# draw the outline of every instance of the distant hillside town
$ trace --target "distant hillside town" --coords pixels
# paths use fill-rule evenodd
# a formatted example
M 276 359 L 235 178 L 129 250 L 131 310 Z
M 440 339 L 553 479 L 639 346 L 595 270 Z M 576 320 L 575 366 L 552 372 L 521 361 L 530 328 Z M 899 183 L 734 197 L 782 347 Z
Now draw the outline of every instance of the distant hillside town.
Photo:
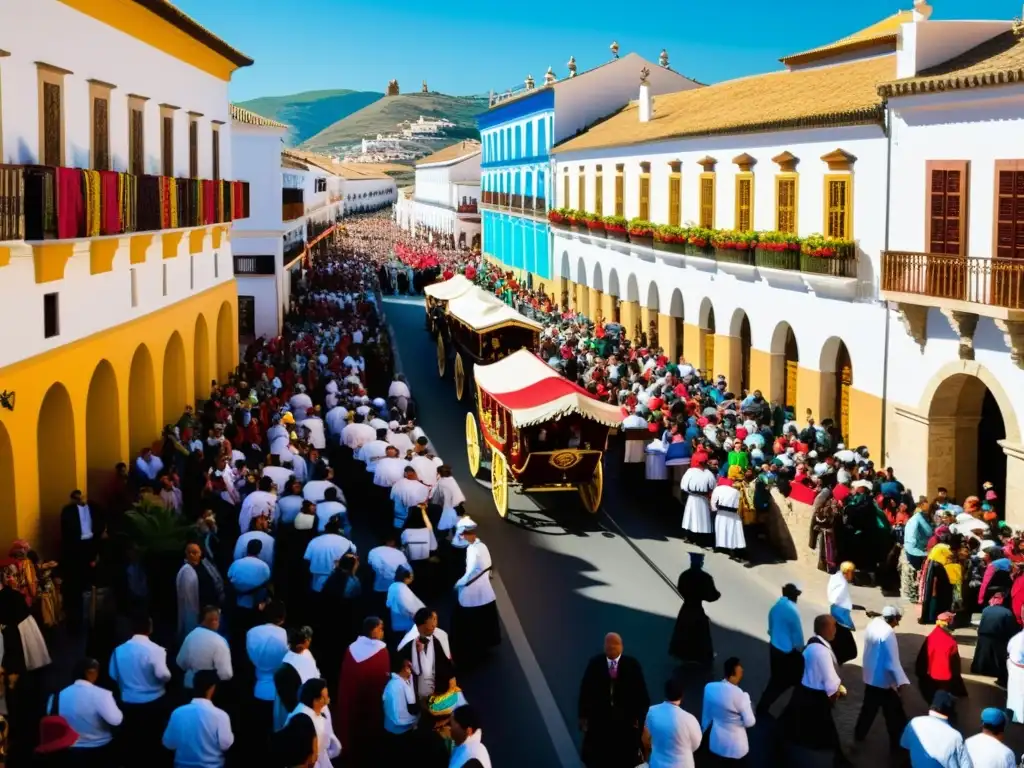
M 423 144 L 423 140 L 435 140 L 447 138 L 447 131 L 456 127 L 455 123 L 445 118 L 427 118 L 421 115 L 416 121 L 404 121 L 398 124 L 397 131 L 386 134 L 378 133 L 375 138 L 363 138 L 358 152 L 350 152 L 344 156 L 344 162 L 370 163 L 412 161 L 429 154 L 433 150 Z

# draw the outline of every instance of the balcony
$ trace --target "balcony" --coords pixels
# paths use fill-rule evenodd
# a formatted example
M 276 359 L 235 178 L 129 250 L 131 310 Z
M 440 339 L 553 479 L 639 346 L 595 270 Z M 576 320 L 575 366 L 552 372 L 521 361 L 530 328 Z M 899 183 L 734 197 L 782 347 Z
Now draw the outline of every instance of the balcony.
M 282 221 L 291 221 L 305 216 L 304 190 L 300 188 L 282 188 Z
M 495 192 L 481 192 L 481 204 L 488 209 L 521 214 L 536 217 L 546 217 L 547 211 L 545 198 L 525 195 Z
M 266 276 L 275 274 L 274 256 L 270 255 L 259 255 L 237 256 L 234 256 L 234 272 L 236 276 Z
M 288 265 L 304 254 L 306 246 L 304 241 L 299 240 L 286 245 L 283 251 L 282 261 L 284 266 Z
M 476 202 L 469 203 L 461 204 L 457 207 L 457 212 L 461 214 L 478 214 L 478 206 Z

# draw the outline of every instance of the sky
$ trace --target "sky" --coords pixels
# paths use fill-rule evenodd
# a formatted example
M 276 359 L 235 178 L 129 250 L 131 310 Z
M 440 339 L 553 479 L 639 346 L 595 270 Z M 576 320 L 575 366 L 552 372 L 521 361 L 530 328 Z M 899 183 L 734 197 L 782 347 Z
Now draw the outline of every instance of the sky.
M 235 74 L 231 86 L 232 101 L 322 89 L 384 91 L 389 80 L 397 78 L 403 92 L 418 90 L 424 78 L 432 90 L 455 95 L 484 94 L 517 86 L 530 74 L 539 82 L 550 65 L 558 77 L 566 76 L 569 57 L 574 56 L 581 72 L 610 59 L 609 45 L 617 40 L 622 53 L 636 52 L 655 62 L 662 48 L 668 50 L 671 68 L 706 84 L 780 68 L 778 57 L 835 41 L 913 4 L 907 0 L 862 0 L 847 4 L 806 0 L 741 0 L 694 3 L 687 0 L 647 0 L 640 7 L 618 0 L 594 0 L 585 4 L 560 0 L 541 2 L 387 0 L 173 0 L 177 6 L 257 62 Z M 933 19 L 1010 19 L 1021 14 L 1021 0 L 933 0 Z

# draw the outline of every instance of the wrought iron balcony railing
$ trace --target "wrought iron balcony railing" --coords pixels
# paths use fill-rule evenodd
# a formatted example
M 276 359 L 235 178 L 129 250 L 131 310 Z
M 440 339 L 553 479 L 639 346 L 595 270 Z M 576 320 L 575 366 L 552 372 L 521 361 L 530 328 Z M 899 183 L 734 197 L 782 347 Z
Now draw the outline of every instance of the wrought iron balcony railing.
M 952 255 L 910 252 L 888 251 L 883 254 L 881 287 L 883 291 L 909 294 L 989 305 L 1018 310 L 1024 309 L 1024 261 L 1015 259 L 963 257 Z

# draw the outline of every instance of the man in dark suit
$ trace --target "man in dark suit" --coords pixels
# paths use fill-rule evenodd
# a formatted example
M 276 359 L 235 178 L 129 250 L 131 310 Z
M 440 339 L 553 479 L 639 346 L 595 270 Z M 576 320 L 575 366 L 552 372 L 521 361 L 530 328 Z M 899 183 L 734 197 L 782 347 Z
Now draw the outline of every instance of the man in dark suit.
M 61 552 L 60 569 L 63 581 L 62 588 L 64 607 L 69 627 L 75 629 L 80 626 L 83 616 L 83 592 L 91 583 L 91 577 L 99 551 L 99 543 L 106 533 L 103 516 L 98 510 L 90 506 L 86 497 L 79 489 L 70 493 L 70 503 L 62 509 L 60 518 L 61 534 Z
M 610 633 L 605 637 L 604 652 L 589 660 L 580 687 L 578 711 L 580 728 L 583 733 L 582 759 L 587 768 L 634 768 L 640 762 L 639 753 L 643 725 L 650 702 L 641 664 L 634 658 L 623 654 L 623 641 L 617 633 Z

